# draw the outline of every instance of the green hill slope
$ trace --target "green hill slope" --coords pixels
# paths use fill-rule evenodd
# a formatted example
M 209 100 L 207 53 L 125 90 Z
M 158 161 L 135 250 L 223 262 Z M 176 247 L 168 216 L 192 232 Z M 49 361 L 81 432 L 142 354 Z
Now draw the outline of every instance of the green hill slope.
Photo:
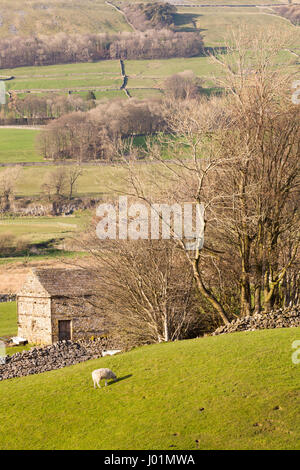
M 15 34 L 25 35 L 40 34 L 51 34 L 63 31 L 67 33 L 88 33 L 126 31 L 130 31 L 131 29 L 121 14 L 105 3 L 105 0 L 70 0 L 33 0 L 24 2 L 24 0 L 1 0 L 0 11 L 0 36 L 12 36 Z
M 67 368 L 39 375 L 0 382 L 0 449 L 7 449 L 171 449 L 296 449 L 300 442 L 299 407 L 300 385 L 299 377 L 300 365 L 293 364 L 291 358 L 293 341 L 300 338 L 300 328 L 240 333 L 144 347 L 122 355 L 91 361 Z M 94 390 L 90 372 L 97 367 L 110 367 L 123 379 L 105 388 Z

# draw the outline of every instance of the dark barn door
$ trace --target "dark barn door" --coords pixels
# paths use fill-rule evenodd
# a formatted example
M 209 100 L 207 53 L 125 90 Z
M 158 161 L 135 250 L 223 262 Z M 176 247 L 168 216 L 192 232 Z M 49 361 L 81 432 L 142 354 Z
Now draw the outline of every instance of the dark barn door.
M 59 332 L 59 341 L 66 340 L 70 340 L 71 338 L 71 320 L 62 320 L 58 322 Z

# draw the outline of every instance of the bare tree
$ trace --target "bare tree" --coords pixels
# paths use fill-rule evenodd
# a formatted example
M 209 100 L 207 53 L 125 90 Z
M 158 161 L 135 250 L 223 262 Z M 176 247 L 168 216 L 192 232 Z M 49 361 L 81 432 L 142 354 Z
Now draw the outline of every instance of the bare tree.
M 64 193 L 66 189 L 67 177 L 67 173 L 65 168 L 63 167 L 59 167 L 52 171 L 51 176 L 51 184 L 55 191 L 55 195 L 58 196 L 62 196 Z
M 202 81 L 191 71 L 185 71 L 180 73 L 173 75 L 169 77 L 165 80 L 164 85 L 165 94 L 172 99 L 191 99 L 196 98 L 199 94 L 201 90 Z
M 73 166 L 68 169 L 67 174 L 66 176 L 69 188 L 69 199 L 72 199 L 75 186 L 79 178 L 83 175 L 83 171 L 82 167 L 77 165 L 78 166 Z
M 12 168 L 7 168 L 0 173 L 0 188 L 1 206 L 3 211 L 9 211 L 13 202 L 15 193 L 16 185 L 20 177 L 21 171 L 20 167 L 10 167 Z
M 199 317 L 191 269 L 187 264 L 185 258 L 172 242 L 164 242 L 140 240 L 136 241 L 107 241 L 99 240 L 96 236 L 89 234 L 87 239 L 79 241 L 91 255 L 89 265 L 95 284 L 95 295 L 92 301 L 95 307 L 101 309 L 113 324 L 113 329 L 132 344 L 172 341 L 201 333 L 206 330 L 204 318 Z
M 140 59 L 178 57 L 192 57 L 196 55 L 203 55 L 203 37 L 197 32 L 175 32 L 168 29 L 162 29 L 156 30 L 154 24 L 152 29 L 144 32 L 106 34 L 108 33 L 90 34 L 75 34 L 69 35 L 61 32 L 50 36 L 23 37 L 19 35 L 0 39 L 0 48 L 2 52 L 0 59 L 0 67 L 4 69 L 25 66 L 48 65 L 71 63 L 123 58 Z
M 290 88 L 291 76 L 274 70 L 273 64 L 281 49 L 286 47 L 285 41 L 268 33 L 252 39 L 242 33 L 230 44 L 232 55 L 224 59 L 218 57 L 214 60 L 224 69 L 221 81 L 228 94 L 224 98 L 198 102 L 188 101 L 181 104 L 180 109 L 172 101 L 166 103 L 166 119 L 171 138 L 164 135 L 148 148 L 149 155 L 158 163 L 147 182 L 134 165 L 129 167 L 133 193 L 149 204 L 158 197 L 164 201 L 177 202 L 191 201 L 204 204 L 206 216 L 205 244 L 202 250 L 196 250 L 191 254 L 186 252 L 199 293 L 211 303 L 226 324 L 230 314 L 225 310 L 224 295 L 219 295 L 215 279 L 227 273 L 228 263 L 224 273 L 224 260 L 229 257 L 236 260 L 238 268 L 237 277 L 240 293 L 240 312 L 243 316 L 262 309 L 267 311 L 280 302 L 280 289 L 288 271 L 297 258 L 299 241 L 299 107 L 292 105 L 288 92 Z M 289 236 L 293 241 L 288 258 L 284 245 Z M 185 243 L 181 240 L 174 241 L 185 251 Z M 164 159 L 167 145 L 171 161 Z

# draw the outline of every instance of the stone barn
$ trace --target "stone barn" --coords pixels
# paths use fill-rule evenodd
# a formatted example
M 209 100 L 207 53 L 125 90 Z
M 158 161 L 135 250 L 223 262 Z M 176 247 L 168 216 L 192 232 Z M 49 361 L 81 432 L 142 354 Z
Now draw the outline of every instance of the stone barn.
M 34 269 L 28 276 L 21 290 L 17 295 L 18 327 L 18 336 L 26 338 L 30 343 L 47 345 L 62 340 L 76 340 L 99 336 L 106 332 L 104 316 L 100 314 L 92 304 L 93 296 L 95 292 L 91 273 L 82 269 L 71 270 L 65 269 Z

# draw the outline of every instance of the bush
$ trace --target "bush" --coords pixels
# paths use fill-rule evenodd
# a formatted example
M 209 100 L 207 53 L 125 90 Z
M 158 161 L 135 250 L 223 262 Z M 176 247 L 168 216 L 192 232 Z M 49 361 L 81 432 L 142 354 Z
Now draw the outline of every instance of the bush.
M 78 162 L 91 160 L 112 159 L 116 153 L 120 138 L 132 136 L 138 134 L 151 134 L 162 129 L 164 124 L 159 102 L 148 100 L 143 101 L 132 99 L 128 101 L 119 101 L 103 103 L 86 113 L 80 112 L 68 114 L 50 123 L 39 136 L 38 146 L 44 157 L 52 160 L 74 159 Z

